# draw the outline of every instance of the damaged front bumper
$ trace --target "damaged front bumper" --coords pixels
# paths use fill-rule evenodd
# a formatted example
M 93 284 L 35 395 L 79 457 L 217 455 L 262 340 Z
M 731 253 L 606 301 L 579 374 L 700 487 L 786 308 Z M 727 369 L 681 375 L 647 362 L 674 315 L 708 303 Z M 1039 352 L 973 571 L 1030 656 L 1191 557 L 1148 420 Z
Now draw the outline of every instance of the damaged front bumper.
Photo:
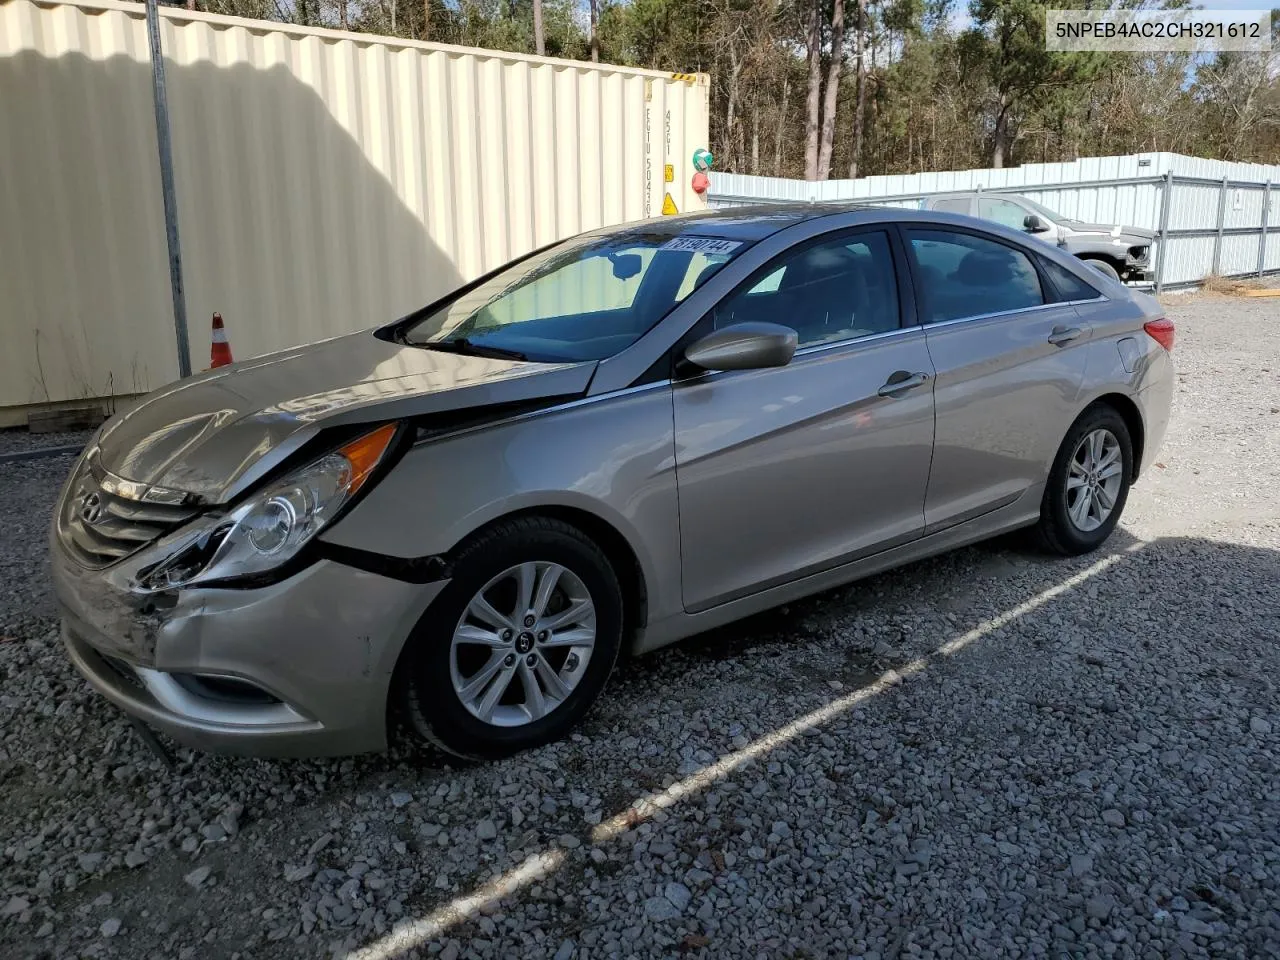
M 130 558 L 103 569 L 87 569 L 68 554 L 55 532 L 51 538 L 53 579 L 63 618 L 63 638 L 72 662 L 97 690 L 127 712 L 188 745 L 207 750 L 259 756 L 319 756 L 382 750 L 387 742 L 387 701 L 392 674 L 406 638 L 446 582 L 410 583 L 322 558 L 283 582 L 250 589 L 198 588 L 147 594 L 132 586 L 141 560 Z

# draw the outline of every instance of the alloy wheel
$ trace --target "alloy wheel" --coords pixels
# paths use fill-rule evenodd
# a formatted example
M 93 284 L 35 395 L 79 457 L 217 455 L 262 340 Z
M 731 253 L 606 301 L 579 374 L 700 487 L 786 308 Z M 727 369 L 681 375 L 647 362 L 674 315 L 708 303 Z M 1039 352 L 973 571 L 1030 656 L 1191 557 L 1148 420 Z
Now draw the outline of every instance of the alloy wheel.
M 452 635 L 450 658 L 452 687 L 464 707 L 480 721 L 508 728 L 532 723 L 557 709 L 572 693 L 584 675 L 596 641 L 596 610 L 589 592 L 579 577 L 558 563 L 530 561 L 511 567 L 494 577 L 471 598 Z
M 1067 514 L 1074 526 L 1083 533 L 1091 532 L 1102 526 L 1114 511 L 1123 483 L 1124 463 L 1119 439 L 1107 428 L 1098 428 L 1085 435 L 1073 453 L 1069 464 L 1065 492 Z

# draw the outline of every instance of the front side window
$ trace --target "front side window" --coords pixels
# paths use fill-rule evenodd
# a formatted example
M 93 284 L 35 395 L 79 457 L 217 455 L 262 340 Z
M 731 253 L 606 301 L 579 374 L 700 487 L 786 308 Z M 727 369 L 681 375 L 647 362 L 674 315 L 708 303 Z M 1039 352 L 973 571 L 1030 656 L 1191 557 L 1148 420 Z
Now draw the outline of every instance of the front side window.
M 1036 270 L 1026 255 L 1010 246 L 970 234 L 941 230 L 908 229 L 907 233 L 918 267 L 925 321 L 930 323 L 1034 307 L 1046 302 Z
M 792 327 L 798 332 L 800 346 L 852 339 L 899 328 L 899 308 L 895 271 L 888 236 L 880 231 L 829 239 L 785 254 L 716 307 L 712 313 L 715 329 L 747 321 L 770 322 Z
M 588 361 L 608 358 L 632 345 L 680 302 L 747 246 L 745 242 L 688 235 L 669 229 L 645 228 L 566 241 L 512 266 L 423 318 L 405 332 L 405 342 L 433 349 L 550 362 Z
M 1012 201 L 996 198 L 983 197 L 979 201 L 979 214 L 980 218 L 991 221 L 1020 230 L 1024 229 L 1024 222 L 1028 214 L 1024 208 Z

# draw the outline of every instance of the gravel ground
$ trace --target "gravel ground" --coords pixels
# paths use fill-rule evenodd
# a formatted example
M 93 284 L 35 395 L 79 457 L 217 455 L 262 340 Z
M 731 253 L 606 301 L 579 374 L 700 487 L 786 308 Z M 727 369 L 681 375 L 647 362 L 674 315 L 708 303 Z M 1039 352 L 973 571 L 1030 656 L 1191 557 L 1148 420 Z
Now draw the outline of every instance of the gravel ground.
M 32 434 L 24 428 L 0 428 L 0 456 L 61 446 L 83 446 L 93 431 L 65 431 L 42 434 Z
M 343 957 L 549 957 L 1280 957 L 1280 349 L 1270 303 L 1206 298 L 1173 299 L 1179 330 L 1177 412 L 1159 463 L 1133 492 L 1124 524 L 1103 553 L 1071 561 L 1049 560 L 1002 540 L 886 574 L 624 665 L 604 704 L 572 740 L 501 763 L 455 770 L 425 752 L 326 762 L 252 762 L 178 752 L 172 773 L 149 754 L 119 715 L 72 673 L 58 647 L 42 570 L 45 519 L 69 460 L 0 465 L 0 957 Z

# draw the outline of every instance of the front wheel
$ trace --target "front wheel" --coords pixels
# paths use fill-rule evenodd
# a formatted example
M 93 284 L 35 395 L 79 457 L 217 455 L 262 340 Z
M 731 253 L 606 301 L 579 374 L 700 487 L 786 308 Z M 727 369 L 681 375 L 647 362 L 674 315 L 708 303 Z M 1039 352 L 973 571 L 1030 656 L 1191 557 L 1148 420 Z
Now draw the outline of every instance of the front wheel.
M 620 650 L 623 625 L 622 595 L 615 573 L 602 551 L 576 528 L 551 518 L 524 517 L 493 527 L 466 547 L 454 562 L 452 580 L 428 610 L 407 647 L 401 670 L 401 703 L 411 729 L 422 738 L 451 753 L 469 759 L 493 759 L 560 739 L 581 719 L 603 689 Z
M 1064 555 L 1078 555 L 1097 549 L 1110 535 L 1120 519 L 1133 477 L 1132 441 L 1125 421 L 1115 409 L 1106 405 L 1097 405 L 1086 410 L 1067 433 L 1052 466 L 1046 487 L 1037 531 L 1045 547 Z

